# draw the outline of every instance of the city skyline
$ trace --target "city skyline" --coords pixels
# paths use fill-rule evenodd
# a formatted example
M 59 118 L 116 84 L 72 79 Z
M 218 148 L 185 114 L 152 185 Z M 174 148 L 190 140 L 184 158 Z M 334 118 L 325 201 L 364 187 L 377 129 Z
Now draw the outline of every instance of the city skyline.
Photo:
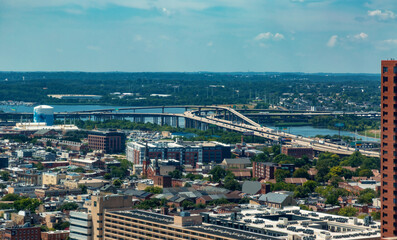
M 0 59 L 1 71 L 122 71 L 127 72 L 164 71 L 185 71 L 189 72 L 202 71 L 227 72 L 232 71 L 277 72 L 291 72 L 378 73 L 380 59 L 388 59 L 397 55 L 397 33 L 388 30 L 397 22 L 397 8 L 392 0 L 382 1 L 297 0 L 271 1 L 179 1 L 133 1 L 113 0 L 91 1 L 48 1 L 4 0 L 0 4 L 0 49 L 3 53 Z

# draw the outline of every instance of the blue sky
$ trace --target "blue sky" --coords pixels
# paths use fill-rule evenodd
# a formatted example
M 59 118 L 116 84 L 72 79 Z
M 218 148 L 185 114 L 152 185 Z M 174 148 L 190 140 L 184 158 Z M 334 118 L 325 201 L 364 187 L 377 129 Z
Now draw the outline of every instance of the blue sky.
M 397 58 L 397 0 L 391 0 L 231 0 L 0 0 L 0 71 L 128 71 L 132 72 L 153 71 L 254 71 L 362 73 L 379 73 L 380 59 Z

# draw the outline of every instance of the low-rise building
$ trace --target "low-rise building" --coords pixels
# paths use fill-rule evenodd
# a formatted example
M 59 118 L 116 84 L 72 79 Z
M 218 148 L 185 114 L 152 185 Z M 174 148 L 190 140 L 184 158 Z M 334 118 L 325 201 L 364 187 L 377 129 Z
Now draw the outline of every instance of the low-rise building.
M 70 231 L 68 230 L 57 230 L 55 231 L 42 232 L 41 235 L 41 239 L 44 240 L 67 240 L 69 237 Z
M 275 178 L 274 173 L 278 166 L 278 164 L 270 162 L 253 162 L 253 166 L 252 173 L 253 177 L 259 180 L 260 179 L 264 179 L 268 180 L 273 179 Z
M 66 178 L 66 174 L 62 173 L 54 172 L 44 172 L 43 175 L 43 185 L 51 186 L 52 185 L 57 185 L 59 184 L 61 180 Z
M 258 201 L 260 204 L 268 206 L 268 207 L 281 208 L 288 206 L 296 206 L 297 204 L 295 200 L 293 198 L 293 193 L 289 192 L 270 192 L 259 197 Z
M 65 180 L 63 183 L 64 186 L 68 188 L 75 189 L 79 187 L 81 185 L 83 185 L 89 188 L 100 188 L 104 186 L 105 185 L 109 184 L 109 181 L 101 179 L 84 179 L 80 180 Z
M 40 227 L 32 227 L 28 224 L 25 226 L 20 226 L 9 228 L 5 228 L 4 232 L 4 236 L 3 234 L 5 240 L 19 240 L 23 239 L 36 240 L 40 240 L 41 238 L 41 231 Z
M 282 145 L 281 153 L 287 155 L 287 156 L 291 156 L 297 158 L 302 158 L 303 156 L 307 156 L 309 159 L 313 159 L 314 155 L 314 153 L 313 148 L 300 146 L 294 146 L 284 145 L 283 147 Z
M 28 171 L 26 172 L 16 172 L 18 183 L 21 183 L 31 185 L 40 185 L 40 187 L 43 183 L 42 178 L 42 174 L 40 173 L 36 173 Z

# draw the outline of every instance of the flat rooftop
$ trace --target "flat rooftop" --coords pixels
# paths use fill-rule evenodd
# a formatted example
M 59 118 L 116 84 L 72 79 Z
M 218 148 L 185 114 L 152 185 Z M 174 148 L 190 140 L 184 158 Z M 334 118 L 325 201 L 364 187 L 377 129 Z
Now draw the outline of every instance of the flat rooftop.
M 221 214 L 210 213 L 210 217 L 226 221 L 231 221 L 244 224 L 249 227 L 266 230 L 268 232 L 281 232 L 286 233 L 290 236 L 295 235 L 311 237 L 309 236 L 316 236 L 316 240 L 326 239 L 326 236 L 330 236 L 334 239 L 380 239 L 380 222 L 374 222 L 370 225 L 366 226 L 364 224 L 364 220 L 351 217 L 346 217 L 324 213 L 301 210 L 297 207 L 292 207 L 281 209 L 268 208 L 263 206 L 250 206 L 245 209 L 241 209 L 236 220 L 231 220 L 231 213 Z
M 234 239 L 245 240 L 254 240 L 252 239 L 260 240 L 264 240 L 287 239 L 285 238 L 276 238 L 246 231 L 216 225 L 203 223 L 202 225 L 198 226 L 193 226 L 185 227 L 177 226 L 177 227 L 189 230 L 210 234 L 219 235 L 230 238 Z M 111 212 L 128 217 L 131 217 L 148 221 L 156 222 L 162 224 L 170 225 L 174 225 L 174 217 L 172 216 L 164 215 L 145 211 L 137 210 L 130 211 L 123 211 Z

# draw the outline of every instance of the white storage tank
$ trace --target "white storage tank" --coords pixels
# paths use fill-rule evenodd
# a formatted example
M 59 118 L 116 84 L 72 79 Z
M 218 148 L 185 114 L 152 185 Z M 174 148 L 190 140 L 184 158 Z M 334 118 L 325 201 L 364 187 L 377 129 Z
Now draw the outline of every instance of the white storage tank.
M 53 107 L 46 105 L 39 105 L 34 108 L 34 116 L 33 116 L 35 124 L 36 123 L 42 123 L 42 122 L 46 123 L 47 126 L 52 126 L 54 122 L 54 111 Z

